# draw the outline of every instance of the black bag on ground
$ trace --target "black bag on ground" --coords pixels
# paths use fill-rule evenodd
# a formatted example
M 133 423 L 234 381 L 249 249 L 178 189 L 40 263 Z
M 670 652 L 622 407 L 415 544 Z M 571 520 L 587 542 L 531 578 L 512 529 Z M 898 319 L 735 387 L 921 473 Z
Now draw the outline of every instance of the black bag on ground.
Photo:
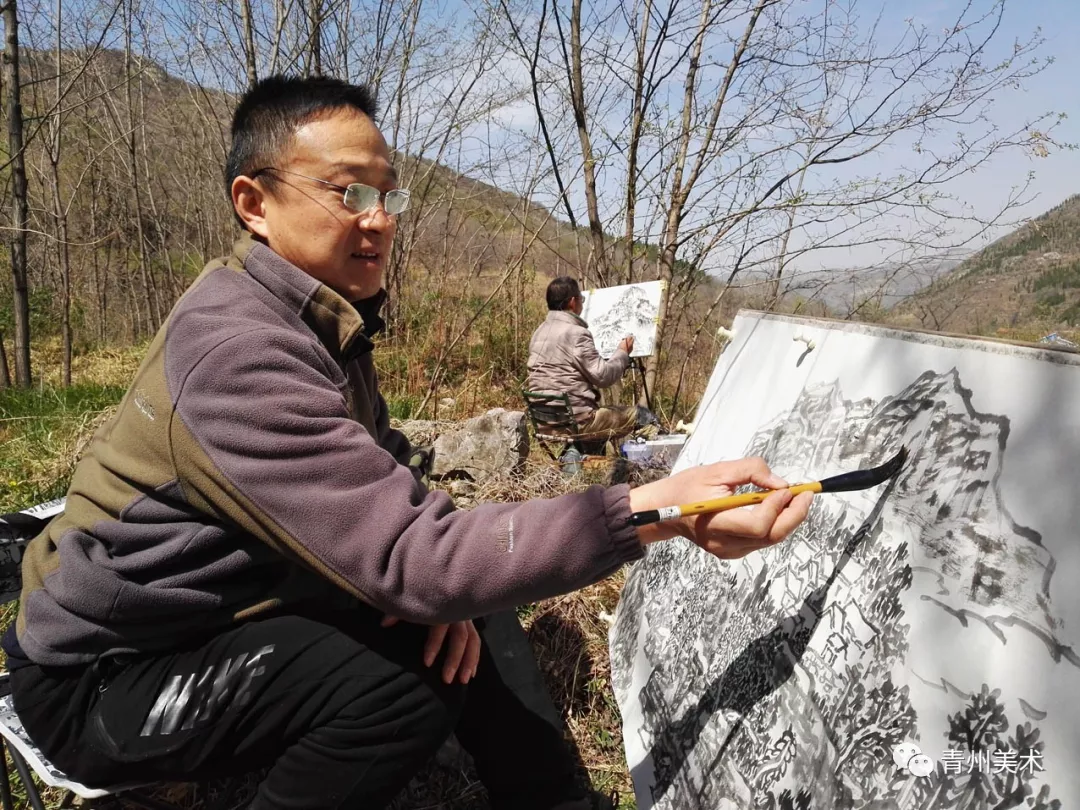
M 21 590 L 21 562 L 25 546 L 46 528 L 47 520 L 22 513 L 0 514 L 0 604 L 5 604 L 19 597 Z

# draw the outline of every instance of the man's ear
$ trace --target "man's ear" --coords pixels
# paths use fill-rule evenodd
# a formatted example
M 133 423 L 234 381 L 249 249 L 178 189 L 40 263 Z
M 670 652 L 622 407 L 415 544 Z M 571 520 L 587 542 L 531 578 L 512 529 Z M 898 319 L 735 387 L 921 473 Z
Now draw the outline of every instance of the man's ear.
M 234 209 L 250 231 L 264 239 L 268 239 L 268 231 L 266 223 L 266 190 L 251 178 L 241 175 L 233 180 L 231 188 L 231 196 Z

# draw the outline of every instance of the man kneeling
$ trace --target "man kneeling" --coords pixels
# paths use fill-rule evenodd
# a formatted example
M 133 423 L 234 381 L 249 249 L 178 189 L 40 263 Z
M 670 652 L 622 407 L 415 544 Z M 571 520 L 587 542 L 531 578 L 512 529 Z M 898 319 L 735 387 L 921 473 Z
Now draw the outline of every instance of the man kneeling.
M 64 513 L 29 543 L 22 563 L 23 585 L 18 623 L 4 636 L 15 708 L 32 740 L 68 775 L 93 787 L 156 781 L 191 781 L 267 768 L 252 808 L 383 808 L 453 732 L 472 756 L 495 810 L 587 810 L 611 805 L 577 786 L 576 764 L 556 729 L 529 711 L 505 684 L 471 620 L 595 583 L 643 554 L 643 545 L 683 534 L 718 556 L 734 557 L 782 540 L 806 517 L 810 496 L 795 498 L 759 459 L 705 466 L 635 489 L 598 486 L 559 498 L 455 510 L 447 494 L 425 488 L 406 437 L 391 428 L 371 357 L 383 299 L 382 280 L 399 216 L 408 209 L 367 89 L 324 78 L 269 78 L 251 88 L 236 109 L 225 181 L 243 233 L 229 256 L 211 262 L 176 306 L 154 340 L 114 418 L 99 431 L 74 473 Z M 634 528 L 631 512 L 716 497 L 750 481 L 777 491 L 755 508 Z

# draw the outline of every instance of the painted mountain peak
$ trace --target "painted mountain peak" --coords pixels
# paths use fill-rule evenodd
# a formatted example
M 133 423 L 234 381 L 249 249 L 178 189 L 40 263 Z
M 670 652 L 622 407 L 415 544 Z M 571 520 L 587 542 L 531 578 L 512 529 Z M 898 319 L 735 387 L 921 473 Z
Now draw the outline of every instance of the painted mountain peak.
M 896 482 L 896 497 L 891 499 L 886 519 L 904 524 L 893 535 L 908 540 L 915 572 L 932 573 L 940 582 L 934 602 L 965 624 L 968 618 L 983 620 L 1003 640 L 1001 625 L 1017 625 L 1037 633 L 1055 657 L 1070 654 L 1052 637 L 1063 625 L 1050 611 L 1049 590 L 1055 565 L 1038 532 L 1014 522 L 1003 500 L 999 485 L 1010 427 L 1007 416 L 981 413 L 973 407 L 971 391 L 963 386 L 956 368 L 944 373 L 926 371 L 896 395 L 877 400 L 846 401 L 837 382 L 807 389 L 789 412 L 761 428 L 748 445 L 747 454 L 764 456 L 782 475 L 821 477 L 883 463 L 905 444 L 909 457 Z M 862 494 L 864 501 L 873 497 L 875 490 Z
M 1047 716 L 1024 701 L 1043 693 L 1011 678 L 1003 693 L 998 665 L 974 666 L 958 685 L 937 676 L 951 671 L 915 673 L 911 668 L 915 606 L 938 610 L 957 634 L 992 632 L 1004 646 L 1006 632 L 1029 632 L 1045 643 L 1054 664 L 1077 664 L 1071 648 L 1057 641 L 1062 625 L 1052 617 L 1048 592 L 1055 564 L 1038 533 L 1013 521 L 998 488 L 1009 434 L 1008 417 L 978 412 L 955 370 L 922 373 L 895 396 L 849 401 L 837 382 L 806 389 L 793 407 L 759 428 L 745 450 L 763 457 L 788 480 L 817 478 L 881 463 L 905 443 L 912 454 L 902 473 L 888 487 L 819 498 L 807 521 L 785 542 L 732 562 L 716 560 L 688 542 L 658 543 L 628 577 L 611 637 L 613 685 L 623 711 L 641 716 L 640 724 L 627 730 L 627 757 L 633 755 L 639 806 L 665 810 L 823 808 L 834 810 L 978 810 L 995 807 L 1059 810 L 1047 772 L 992 772 L 954 776 L 938 769 L 932 779 L 914 781 L 898 775 L 891 754 L 893 746 L 914 740 L 928 752 L 1006 749 L 1042 757 L 1046 747 L 1035 722 Z M 946 728 L 945 738 L 919 739 L 919 727 Z M 916 711 L 916 689 L 927 716 Z
M 628 285 L 620 290 L 619 294 L 605 309 L 598 311 L 591 300 L 587 306 L 585 316 L 599 352 L 602 356 L 608 357 L 613 354 L 620 340 L 629 334 L 635 337 L 635 355 L 642 355 L 642 349 L 649 348 L 645 353 L 651 353 L 651 343 L 655 332 L 654 326 L 657 315 L 657 305 L 645 290 L 638 286 Z M 649 347 L 638 345 L 648 341 Z

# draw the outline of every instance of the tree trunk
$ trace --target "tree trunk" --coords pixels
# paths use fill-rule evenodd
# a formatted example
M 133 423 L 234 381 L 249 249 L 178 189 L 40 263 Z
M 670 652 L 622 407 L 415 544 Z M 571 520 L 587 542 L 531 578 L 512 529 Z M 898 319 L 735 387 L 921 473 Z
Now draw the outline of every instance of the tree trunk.
M 626 255 L 625 260 L 625 283 L 629 284 L 634 283 L 634 255 L 637 188 L 638 156 L 644 119 L 644 99 L 645 51 L 652 14 L 652 0 L 645 0 L 644 9 L 641 19 L 641 30 L 635 45 L 635 71 L 630 134 L 630 140 L 628 145 L 624 235 Z
M 321 0 L 309 0 L 308 8 L 310 31 L 308 59 L 306 61 L 307 69 L 306 74 L 310 76 L 322 76 L 322 17 L 323 13 Z
M 769 285 L 767 311 L 772 311 L 778 307 L 781 295 L 781 285 L 784 272 L 786 268 L 788 247 L 795 222 L 797 206 L 793 200 L 787 215 L 787 224 L 782 237 L 775 274 Z M 811 155 L 808 147 L 807 154 L 807 162 L 799 174 L 799 178 L 794 196 L 796 201 L 802 193 Z
M 0 388 L 9 388 L 11 385 L 11 381 L 7 357 L 3 337 L 3 332 L 0 330 Z
M 271 54 L 269 64 L 269 72 L 271 75 L 278 72 L 282 43 L 287 17 L 284 0 L 275 0 L 274 4 L 275 14 L 275 27 L 271 49 Z
M 146 255 L 146 244 L 142 216 L 142 193 L 138 170 L 135 114 L 131 86 L 133 80 L 132 71 L 132 0 L 127 0 L 125 27 L 125 89 L 127 108 L 127 145 L 130 175 L 132 187 L 140 274 L 143 288 L 149 332 L 152 334 L 160 324 L 161 319 L 160 304 Z
M 243 30 L 245 58 L 248 84 L 249 89 L 258 82 L 251 5 L 250 0 L 241 0 L 241 17 Z
M 407 79 L 412 58 L 414 56 L 416 31 L 421 7 L 423 0 L 411 0 L 411 4 L 406 16 L 402 21 L 403 31 L 407 24 L 408 30 L 402 45 L 401 59 L 399 67 L 399 79 L 395 94 L 395 108 L 391 146 L 396 151 L 402 147 L 399 141 L 402 125 L 402 113 L 406 95 Z
M 606 254 L 603 229 L 600 221 L 595 176 L 595 161 L 587 126 L 583 73 L 581 57 L 582 48 L 581 37 L 581 0 L 573 0 L 571 12 L 571 33 L 570 54 L 567 53 L 557 5 L 553 6 L 553 15 L 558 29 L 571 90 L 572 105 L 583 161 L 583 177 L 591 240 L 591 253 L 586 274 L 586 281 L 590 278 L 589 270 L 594 271 L 601 287 L 607 285 Z
M 57 255 L 61 278 L 61 323 L 63 360 L 62 383 L 66 388 L 71 385 L 72 346 L 71 315 L 71 274 L 67 215 L 60 191 L 60 178 L 59 165 L 61 153 L 63 117 L 61 103 L 63 90 L 62 85 L 63 66 L 62 61 L 62 0 L 57 0 L 56 7 L 55 101 L 56 107 L 51 124 L 52 130 L 49 148 L 52 200 L 57 242 Z
M 13 185 L 12 216 L 11 268 L 13 287 L 13 306 L 15 323 L 14 346 L 17 385 L 29 388 L 31 384 L 29 301 L 27 277 L 27 235 L 28 209 L 23 137 L 23 122 L 19 68 L 19 53 L 17 7 L 16 0 L 8 0 L 1 11 L 5 29 L 5 48 L 3 56 L 3 79 L 8 89 L 8 133 Z

